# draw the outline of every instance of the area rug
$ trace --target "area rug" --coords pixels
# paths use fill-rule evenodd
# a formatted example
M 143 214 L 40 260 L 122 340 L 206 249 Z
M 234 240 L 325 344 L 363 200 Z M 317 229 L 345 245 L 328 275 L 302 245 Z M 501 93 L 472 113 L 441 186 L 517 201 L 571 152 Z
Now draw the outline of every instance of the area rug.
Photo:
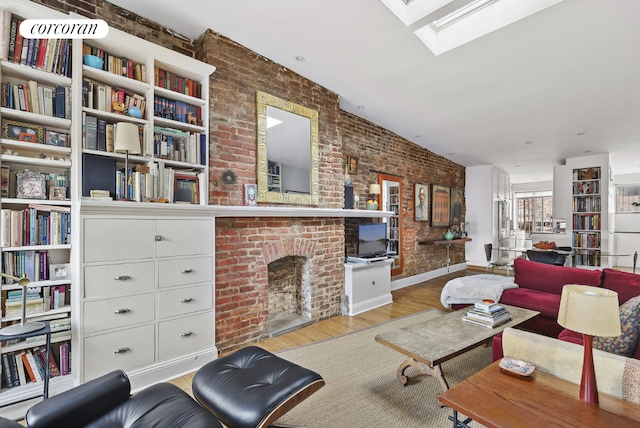
M 453 412 L 439 403 L 438 394 L 442 391 L 439 383 L 435 378 L 421 374 L 410 366 L 406 371 L 409 381 L 407 386 L 402 386 L 396 376 L 396 369 L 406 359 L 404 355 L 375 341 L 376 335 L 424 321 L 442 315 L 442 311 L 431 310 L 408 316 L 366 329 L 312 344 L 277 353 L 282 357 L 318 372 L 323 376 L 326 385 L 281 418 L 279 423 L 305 426 L 309 428 L 349 428 L 394 427 L 402 428 L 419 427 L 445 427 L 453 425 L 447 418 Z M 479 347 L 442 364 L 443 371 L 450 386 L 455 385 L 491 363 L 491 347 Z M 472 421 L 471 426 L 479 427 L 483 426 Z

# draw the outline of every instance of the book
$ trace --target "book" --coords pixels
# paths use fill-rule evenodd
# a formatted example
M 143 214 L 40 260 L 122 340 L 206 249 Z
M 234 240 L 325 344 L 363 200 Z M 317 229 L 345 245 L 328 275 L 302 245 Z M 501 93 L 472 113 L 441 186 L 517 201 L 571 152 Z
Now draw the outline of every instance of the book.
M 499 315 L 495 317 L 475 313 L 468 311 L 466 315 L 468 317 L 488 324 L 495 325 L 506 319 L 511 319 L 511 315 L 508 311 Z
M 97 150 L 102 151 L 107 151 L 106 144 L 106 127 L 107 123 L 105 119 L 101 118 L 98 118 L 97 125 Z
M 43 368 L 38 366 L 37 360 L 31 352 L 32 351 L 26 351 L 25 355 L 28 363 L 29 371 L 30 376 L 33 376 L 33 382 L 40 382 L 44 380 L 44 373 Z
M 19 351 L 15 356 L 15 361 L 17 369 L 19 380 L 19 385 L 26 385 L 28 382 L 26 374 L 25 376 L 25 371 L 24 362 L 22 356 L 24 353 L 24 351 Z
M 14 386 L 13 371 L 10 364 L 9 359 L 9 353 L 3 353 L 2 356 L 2 364 L 3 372 L 5 377 L 6 385 L 10 388 Z
M 98 117 L 86 115 L 85 125 L 86 143 L 85 148 L 91 150 L 98 150 Z
M 69 356 L 69 346 L 68 342 L 62 342 L 59 347 L 59 364 L 61 375 L 66 375 L 70 373 Z
M 504 307 L 495 302 L 490 304 L 482 302 L 477 302 L 474 304 L 474 308 L 482 311 L 489 312 L 494 312 L 499 310 L 504 309 Z
M 499 326 L 508 322 L 512 319 L 510 317 L 499 322 L 493 323 L 488 323 L 477 319 L 471 318 L 463 314 L 462 319 L 465 323 L 466 322 L 485 327 L 486 328 L 493 328 Z
M 31 364 L 29 360 L 28 351 L 22 353 L 21 357 L 23 361 L 23 365 L 27 374 L 28 377 L 31 382 L 37 382 L 37 378 L 34 372 Z
M 9 52 L 9 48 L 11 40 L 12 15 L 10 11 L 4 7 L 0 7 L 0 60 L 4 60 L 8 59 Z
M 2 208 L 0 212 L 0 245 L 2 248 L 11 246 L 11 209 Z

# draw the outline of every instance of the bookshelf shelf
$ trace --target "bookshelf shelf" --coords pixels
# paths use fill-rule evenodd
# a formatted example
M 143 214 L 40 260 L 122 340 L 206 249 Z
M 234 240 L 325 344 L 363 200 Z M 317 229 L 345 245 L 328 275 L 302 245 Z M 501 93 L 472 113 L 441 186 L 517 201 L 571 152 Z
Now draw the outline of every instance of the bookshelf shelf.
M 572 196 L 572 228 L 573 266 L 600 267 L 601 260 L 602 220 L 602 204 L 601 183 L 602 171 L 601 166 L 596 167 L 578 168 L 573 169 Z

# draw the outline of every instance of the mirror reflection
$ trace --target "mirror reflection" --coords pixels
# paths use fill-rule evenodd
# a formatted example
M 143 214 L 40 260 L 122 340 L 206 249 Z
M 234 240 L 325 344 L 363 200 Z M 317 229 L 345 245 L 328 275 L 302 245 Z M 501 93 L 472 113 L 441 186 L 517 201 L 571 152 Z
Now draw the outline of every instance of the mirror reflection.
M 318 183 L 318 115 L 316 111 L 265 93 L 257 91 L 257 123 L 258 127 L 257 160 L 258 201 L 310 205 L 317 205 L 319 200 Z

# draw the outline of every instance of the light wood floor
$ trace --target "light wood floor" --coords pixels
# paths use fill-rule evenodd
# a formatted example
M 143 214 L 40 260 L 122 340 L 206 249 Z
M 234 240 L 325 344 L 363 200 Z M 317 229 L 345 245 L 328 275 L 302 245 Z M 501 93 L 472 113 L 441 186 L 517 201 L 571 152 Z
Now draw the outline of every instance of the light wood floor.
M 434 308 L 446 310 L 440 302 L 441 291 L 445 284 L 452 278 L 481 273 L 485 271 L 467 270 L 456 272 L 411 286 L 400 289 L 392 292 L 393 298 L 393 303 L 366 312 L 352 317 L 346 316 L 336 316 L 279 336 L 255 344 L 269 351 L 276 352 L 326 339 L 359 330 L 397 318 Z M 193 373 L 171 381 L 191 395 L 191 382 Z M 496 270 L 496 274 L 500 273 Z

